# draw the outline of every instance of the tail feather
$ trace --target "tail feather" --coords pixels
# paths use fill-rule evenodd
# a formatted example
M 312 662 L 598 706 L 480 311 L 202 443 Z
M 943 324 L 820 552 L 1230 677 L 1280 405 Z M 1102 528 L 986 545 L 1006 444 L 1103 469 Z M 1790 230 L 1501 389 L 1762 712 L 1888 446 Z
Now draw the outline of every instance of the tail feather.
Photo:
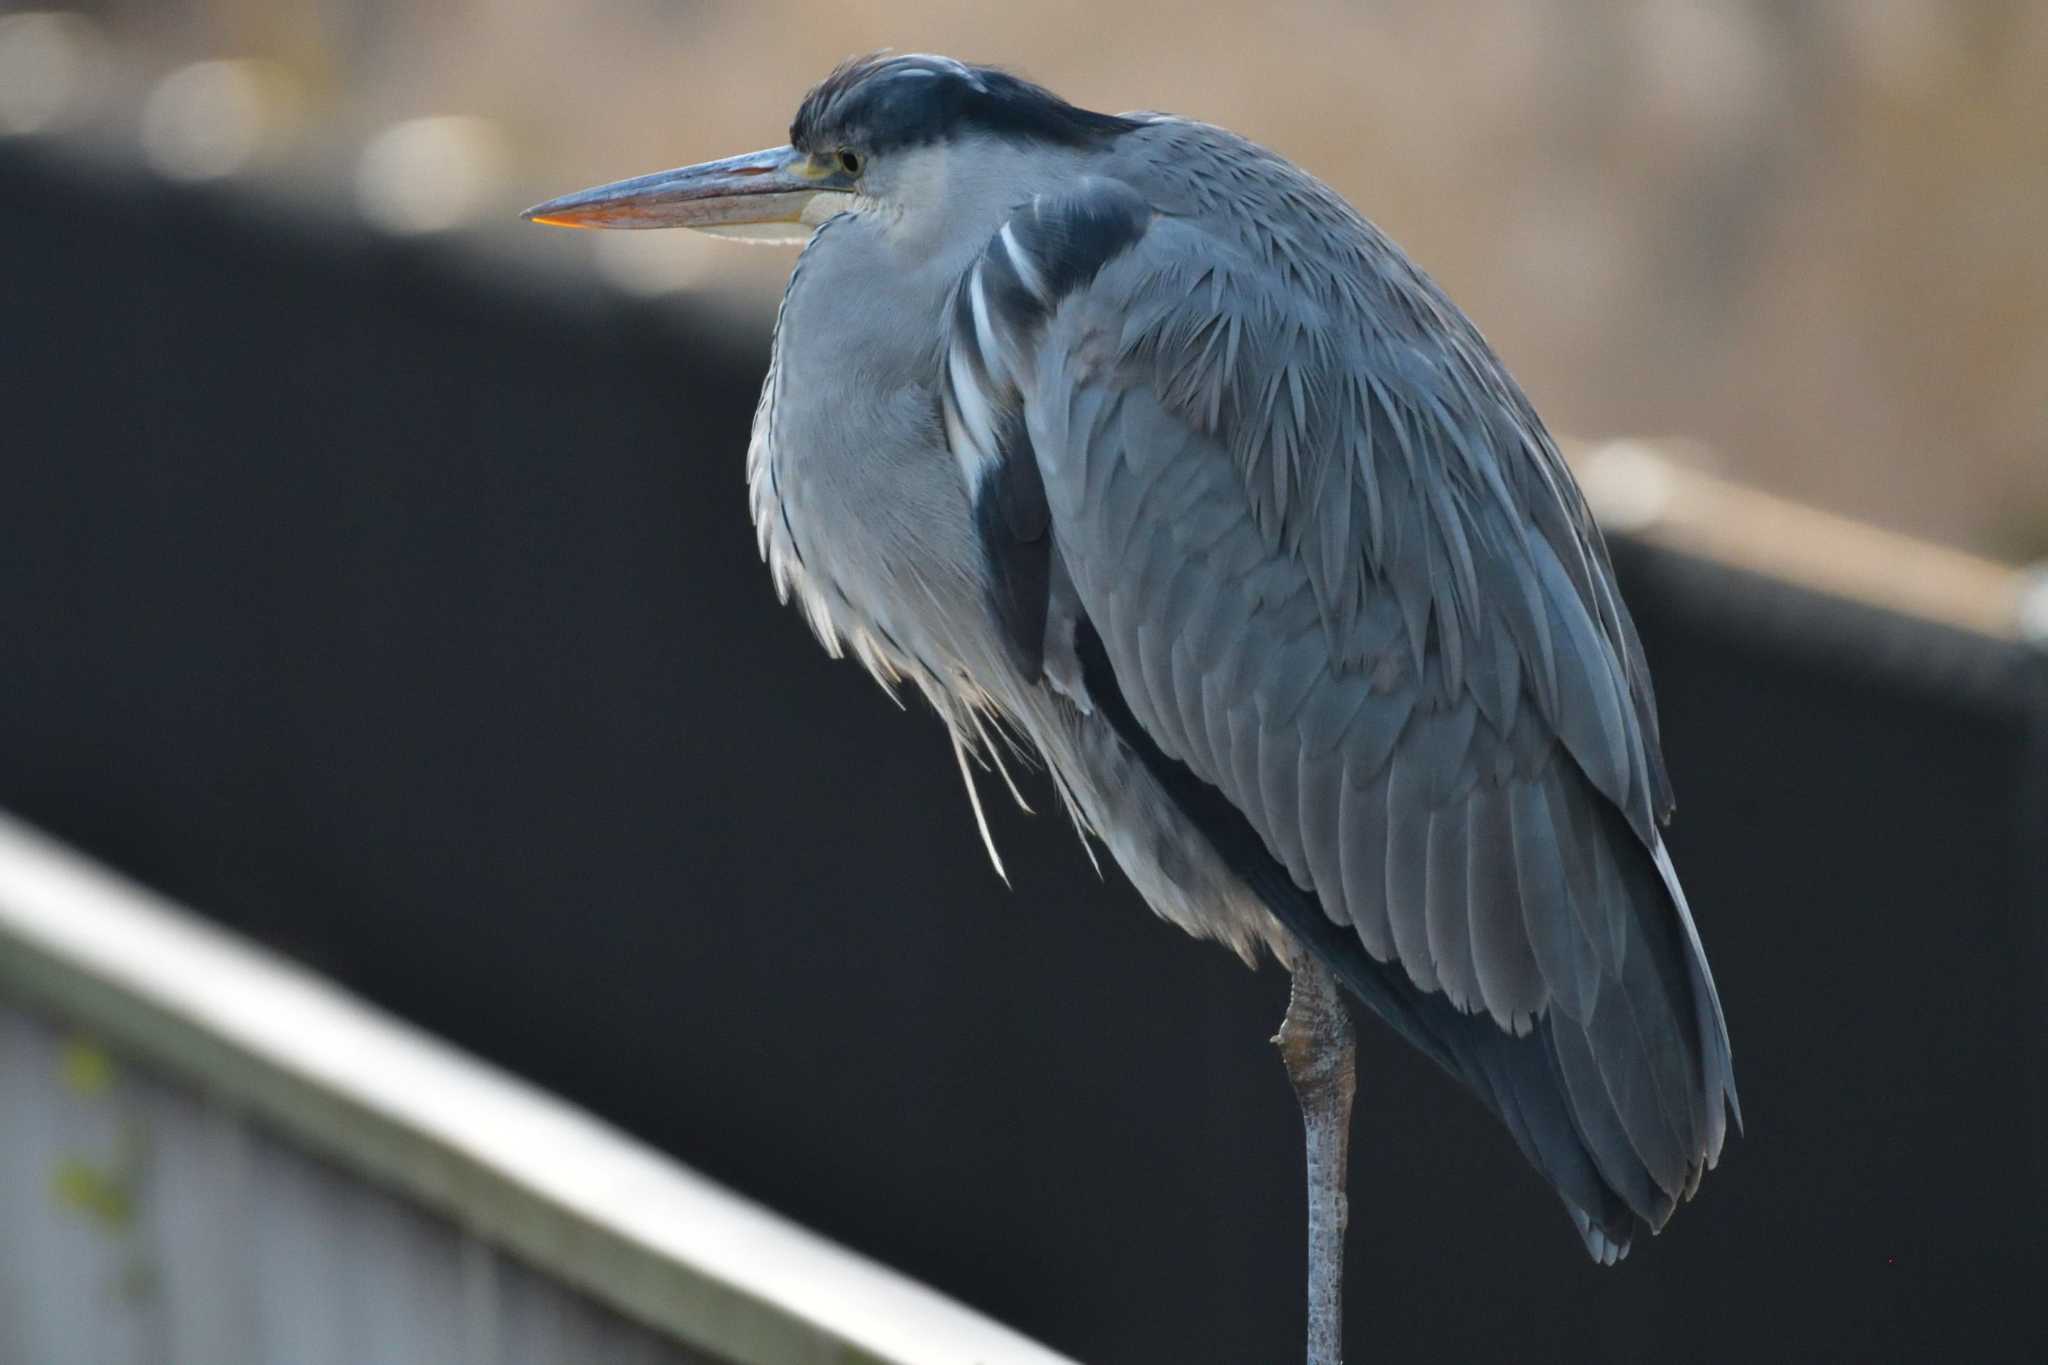
M 1377 962 L 1348 927 L 1332 923 L 1312 894 L 1297 887 L 1277 862 L 1237 868 L 1283 924 L 1328 966 L 1352 994 L 1410 1043 L 1438 1062 L 1499 1116 L 1521 1152 L 1560 1195 L 1593 1260 L 1610 1265 L 1626 1255 L 1639 1228 L 1658 1230 L 1720 1158 L 1730 1112 L 1741 1123 L 1723 1014 L 1703 950 L 1665 848 L 1646 851 L 1619 816 L 1597 821 L 1615 870 L 1615 892 L 1628 898 L 1631 933 L 1620 976 L 1603 980 L 1600 1002 L 1630 1015 L 1607 1028 L 1598 1026 L 1599 1008 L 1582 1024 L 1551 1008 L 1524 1037 L 1504 1032 L 1486 1013 L 1465 1014 L 1439 994 L 1421 992 L 1398 965 Z M 1631 1093 L 1629 1085 L 1647 1085 L 1662 1093 Z
M 1181 762 L 1166 755 L 1130 712 L 1094 628 L 1082 617 L 1074 640 L 1089 695 L 1172 801 L 1270 912 L 1372 1012 L 1464 1084 L 1501 1119 L 1522 1153 L 1563 1199 L 1594 1260 L 1610 1264 L 1625 1255 L 1639 1225 L 1657 1230 L 1718 1158 L 1726 1130 L 1724 1103 L 1738 1116 L 1725 1025 L 1696 931 L 1663 846 L 1646 847 L 1623 816 L 1574 767 L 1555 767 L 1556 796 L 1573 817 L 1555 831 L 1574 900 L 1592 896 L 1598 903 L 1574 904 L 1606 939 L 1595 968 L 1599 979 L 1574 1018 L 1554 998 L 1524 1034 L 1502 1028 L 1481 1002 L 1468 1014 L 1437 989 L 1425 990 L 1401 961 L 1377 961 L 1354 926 L 1331 919 L 1315 893 L 1299 886 L 1240 809 Z

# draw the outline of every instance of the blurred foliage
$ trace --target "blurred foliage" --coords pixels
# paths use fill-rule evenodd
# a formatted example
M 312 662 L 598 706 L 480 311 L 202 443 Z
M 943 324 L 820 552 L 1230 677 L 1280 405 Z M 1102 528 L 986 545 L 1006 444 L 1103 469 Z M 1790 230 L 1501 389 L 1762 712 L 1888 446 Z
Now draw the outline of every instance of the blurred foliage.
M 62 1206 L 86 1217 L 110 1230 L 125 1230 L 133 1221 L 135 1200 L 132 1185 L 123 1172 L 102 1167 L 82 1158 L 67 1157 L 59 1160 L 52 1174 L 52 1192 Z
M 96 1039 L 80 1034 L 65 1038 L 57 1058 L 57 1071 L 64 1087 L 86 1105 L 115 1104 L 113 1153 L 105 1160 L 70 1154 L 59 1157 L 50 1174 L 50 1193 L 58 1204 L 114 1235 L 131 1231 L 135 1222 L 145 1142 L 141 1125 L 124 1111 L 116 1087 L 120 1075 L 114 1059 Z
M 103 1094 L 111 1088 L 116 1078 L 116 1068 L 111 1056 L 93 1039 L 75 1035 L 63 1044 L 59 1061 L 60 1073 L 66 1087 L 77 1095 L 88 1097 Z
M 499 206 L 509 208 L 570 187 L 779 141 L 801 91 L 842 55 L 885 45 L 1009 64 L 1096 108 L 1166 107 L 1234 127 L 1297 159 L 1339 187 L 1433 270 L 1495 340 L 1557 429 L 1591 437 L 1623 432 L 1701 437 L 1726 471 L 1792 495 L 2006 557 L 2048 556 L 2048 78 L 2048 5 L 2035 0 L 1659 0 L 1600 6 L 1557 0 L 1499 4 L 1285 0 L 1255 7 L 1058 0 L 1050 4 L 950 7 L 923 0 L 445 0 L 105 0 L 84 6 L 143 75 L 219 55 L 262 58 L 296 74 L 303 107 L 287 169 L 306 178 L 345 178 L 363 142 L 394 120 L 440 113 L 493 119 L 512 149 Z M 694 279 L 723 288 L 776 288 L 787 257 L 698 244 L 588 251 L 697 251 Z

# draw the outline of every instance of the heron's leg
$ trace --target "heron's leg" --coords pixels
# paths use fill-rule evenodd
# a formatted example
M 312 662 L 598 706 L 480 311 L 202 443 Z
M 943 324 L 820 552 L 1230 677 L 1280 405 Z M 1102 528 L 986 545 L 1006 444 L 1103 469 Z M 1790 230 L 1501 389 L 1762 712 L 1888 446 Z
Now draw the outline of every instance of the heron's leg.
M 1355 1031 L 1336 982 L 1326 968 L 1304 949 L 1294 965 L 1289 1006 L 1276 1039 L 1302 1111 L 1306 1135 L 1308 1282 L 1307 1365 L 1341 1365 L 1344 1237 L 1348 1220 L 1348 1141 L 1356 1077 Z

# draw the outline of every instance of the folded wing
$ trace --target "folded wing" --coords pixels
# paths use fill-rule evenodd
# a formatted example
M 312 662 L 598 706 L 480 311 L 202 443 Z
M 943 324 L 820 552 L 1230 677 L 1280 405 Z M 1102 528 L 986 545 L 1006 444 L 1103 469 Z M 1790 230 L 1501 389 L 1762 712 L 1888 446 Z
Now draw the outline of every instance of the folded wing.
M 1276 192 L 1302 196 L 1321 236 L 1278 238 L 1254 215 L 1204 202 L 1183 187 L 1104 180 L 1022 207 L 960 284 L 944 385 L 948 436 L 976 504 L 996 613 L 1020 668 L 1102 710 L 1229 862 L 1370 1007 L 1485 1099 L 1566 1200 L 1597 1258 L 1625 1252 L 1635 1217 L 1658 1228 L 1719 1154 L 1734 1093 L 1724 1026 L 1706 962 L 1657 828 L 1670 806 L 1646 668 L 1597 533 L 1551 441 L 1484 342 L 1426 279 L 1322 187 L 1272 161 Z M 1072 612 L 1048 611 L 1052 583 L 1071 584 Z M 1047 659 L 1075 658 L 1081 676 L 1061 678 Z

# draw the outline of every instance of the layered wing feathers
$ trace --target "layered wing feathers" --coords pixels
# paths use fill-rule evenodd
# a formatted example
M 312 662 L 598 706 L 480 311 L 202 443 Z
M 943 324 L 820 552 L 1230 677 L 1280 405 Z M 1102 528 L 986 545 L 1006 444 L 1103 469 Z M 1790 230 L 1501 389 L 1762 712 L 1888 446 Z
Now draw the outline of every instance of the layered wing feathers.
M 1629 1212 L 1658 1227 L 1720 1152 L 1733 1089 L 1719 1004 L 1656 826 L 1670 808 L 1647 673 L 1596 531 L 1543 427 L 1477 334 L 1421 274 L 1322 186 L 1267 158 L 1250 184 L 1295 211 L 1281 216 L 1223 204 L 1186 175 L 1099 181 L 1020 211 L 962 283 L 950 345 L 947 427 L 977 505 L 1029 481 L 1130 716 L 1163 757 L 1226 797 L 1296 887 L 1363 952 L 1345 977 L 1376 1010 L 1485 1097 L 1572 1207 L 1596 1257 L 1626 1250 Z M 992 602 L 1025 663 L 1043 656 L 1044 617 L 1021 612 Z M 1185 124 L 1156 136 L 1187 141 L 1175 166 L 1227 135 Z M 986 535 L 994 583 L 1004 583 L 1012 541 Z

